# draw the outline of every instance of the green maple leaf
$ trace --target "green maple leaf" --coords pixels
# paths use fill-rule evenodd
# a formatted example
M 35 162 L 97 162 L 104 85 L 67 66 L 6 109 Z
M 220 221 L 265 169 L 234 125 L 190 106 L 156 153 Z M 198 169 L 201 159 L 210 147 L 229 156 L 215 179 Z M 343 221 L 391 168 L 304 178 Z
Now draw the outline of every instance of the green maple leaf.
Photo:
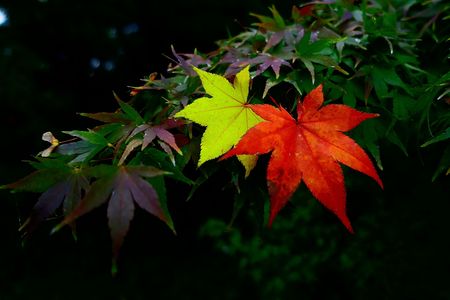
M 198 166 L 209 160 L 219 157 L 233 147 L 248 130 L 263 120 L 251 110 L 250 106 L 247 101 L 250 79 L 249 68 L 248 66 L 236 75 L 233 85 L 224 77 L 204 71 L 194 67 L 194 69 L 200 77 L 205 90 L 211 97 L 204 97 L 197 99 L 192 103 L 176 114 L 175 117 L 183 117 L 207 127 L 203 135 L 201 142 L 201 148 Z M 256 156 L 243 155 L 238 158 L 244 166 L 247 176 L 256 163 Z

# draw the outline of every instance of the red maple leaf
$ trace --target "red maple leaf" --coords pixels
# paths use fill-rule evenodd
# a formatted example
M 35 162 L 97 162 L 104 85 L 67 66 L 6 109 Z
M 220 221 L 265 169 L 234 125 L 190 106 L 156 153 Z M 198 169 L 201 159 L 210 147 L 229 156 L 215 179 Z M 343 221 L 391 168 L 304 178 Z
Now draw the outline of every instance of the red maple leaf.
M 266 121 L 258 124 L 247 132 L 236 146 L 222 157 L 222 160 L 234 155 L 249 154 L 262 154 L 271 152 L 271 157 L 268 165 L 267 176 L 268 186 L 271 202 L 269 226 L 280 210 L 284 206 L 303 180 L 311 192 L 320 202 L 337 215 L 344 225 L 352 232 L 352 228 L 346 213 L 346 194 L 343 174 L 339 162 L 365 174 L 371 177 L 382 187 L 382 183 L 371 161 L 362 148 L 353 140 L 342 133 L 353 128 L 366 119 L 377 117 L 377 114 L 364 113 L 347 106 L 338 104 L 327 105 L 322 107 L 323 99 L 322 86 L 320 85 L 305 97 L 303 104 L 299 101 L 297 110 L 298 116 L 296 121 L 285 109 L 265 104 L 251 106 L 252 110 Z

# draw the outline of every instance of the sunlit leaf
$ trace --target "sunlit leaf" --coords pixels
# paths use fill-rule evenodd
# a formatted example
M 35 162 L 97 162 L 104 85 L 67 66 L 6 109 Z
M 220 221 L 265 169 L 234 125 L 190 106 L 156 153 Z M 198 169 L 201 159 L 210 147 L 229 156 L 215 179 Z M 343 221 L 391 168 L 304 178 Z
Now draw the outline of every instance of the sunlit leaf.
M 199 75 L 206 93 L 212 96 L 211 98 L 203 97 L 196 100 L 174 116 L 179 117 L 183 117 L 207 127 L 201 141 L 201 147 L 200 158 L 198 166 L 209 160 L 216 158 L 223 154 L 236 144 L 246 131 L 260 122 L 261 118 L 256 115 L 247 105 L 247 101 L 250 79 L 249 68 L 247 67 L 237 74 L 233 85 L 224 78 L 218 75 L 206 72 L 199 69 L 194 69 Z M 250 170 L 254 159 L 242 158 L 241 161 L 245 167 L 247 174 Z
M 222 157 L 225 158 L 240 154 L 262 154 L 271 152 L 267 173 L 267 182 L 271 199 L 270 224 L 283 206 L 284 207 L 302 180 L 317 199 L 339 217 L 343 224 L 352 232 L 352 227 L 346 214 L 344 178 L 338 161 L 371 177 L 382 187 L 382 183 L 368 156 L 352 139 L 342 133 L 353 128 L 366 119 L 377 117 L 378 115 L 360 112 L 344 105 L 333 104 L 322 107 L 323 101 L 322 86 L 321 85 L 305 97 L 303 103 L 299 103 L 297 109 L 297 121 L 285 110 L 281 107 L 276 108 L 266 104 L 252 106 L 252 109 L 266 121 L 260 123 L 246 133 L 235 147 Z

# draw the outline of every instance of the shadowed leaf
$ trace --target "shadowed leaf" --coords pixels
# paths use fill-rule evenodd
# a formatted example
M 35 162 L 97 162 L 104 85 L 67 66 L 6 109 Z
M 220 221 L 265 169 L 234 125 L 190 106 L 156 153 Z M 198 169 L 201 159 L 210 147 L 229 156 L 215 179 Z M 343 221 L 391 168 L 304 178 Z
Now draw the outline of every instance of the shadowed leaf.
M 64 215 L 68 215 L 80 201 L 82 196 L 89 188 L 89 183 L 86 177 L 80 173 L 74 173 L 65 180 L 56 184 L 50 188 L 40 196 L 29 217 L 19 229 L 19 231 L 24 231 L 28 234 L 32 233 L 41 222 L 53 215 L 58 208 L 62 205 Z
M 140 177 L 153 177 L 162 175 L 168 173 L 152 167 L 146 166 L 121 166 L 112 174 L 106 177 L 101 178 L 94 182 L 86 195 L 79 204 L 59 225 L 54 228 L 53 233 L 65 225 L 70 224 L 79 217 L 98 207 L 109 200 L 107 212 L 108 218 L 108 223 L 111 231 L 113 258 L 116 260 L 134 214 L 134 201 L 142 208 L 160 219 L 167 224 L 173 231 L 173 225 L 170 216 L 166 215 L 161 207 L 158 196 L 156 192 L 149 182 Z
M 66 178 L 70 172 L 70 169 L 62 169 L 51 168 L 45 169 L 38 170 L 17 181 L 16 182 L 1 186 L 1 188 L 6 189 L 10 189 L 16 191 L 43 192 L 44 192 L 52 186 L 58 182 Z
M 126 124 L 130 122 L 130 120 L 125 117 L 122 113 L 121 113 L 120 113 L 98 112 L 100 113 L 80 113 L 80 115 L 89 118 L 102 122 L 107 123 L 119 123 Z

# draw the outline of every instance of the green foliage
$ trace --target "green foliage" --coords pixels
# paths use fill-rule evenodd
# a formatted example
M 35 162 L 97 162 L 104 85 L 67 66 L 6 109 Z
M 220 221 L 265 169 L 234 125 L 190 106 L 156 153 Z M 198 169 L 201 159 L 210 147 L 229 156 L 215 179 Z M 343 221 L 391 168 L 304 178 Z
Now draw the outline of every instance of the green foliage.
M 253 85 L 249 98 L 255 103 L 271 103 L 267 96 L 273 94 L 288 111 L 293 111 L 299 94 L 304 95 L 319 83 L 323 83 L 326 99 L 334 103 L 343 103 L 363 111 L 380 114 L 380 118 L 369 122 L 352 132 L 355 138 L 370 154 L 382 170 L 385 145 L 391 143 L 406 155 L 412 151 L 422 151 L 425 156 L 428 149 L 440 147 L 442 156 L 433 179 L 450 169 L 450 148 L 448 144 L 450 123 L 449 105 L 450 77 L 448 56 L 449 18 L 450 5 L 444 1 L 410 1 L 406 4 L 401 1 L 373 0 L 351 5 L 346 1 L 337 1 L 330 4 L 318 3 L 303 7 L 294 7 L 290 18 L 282 16 L 274 7 L 270 8 L 271 16 L 254 15 L 259 21 L 235 36 L 218 42 L 218 48 L 213 52 L 180 54 L 173 49 L 174 61 L 164 75 L 152 74 L 145 79 L 145 84 L 132 88 L 129 99 L 123 101 L 115 94 L 119 107 L 116 112 L 85 113 L 81 115 L 104 123 L 86 131 L 75 130 L 63 132 L 71 139 L 58 141 L 49 151 L 49 157 L 36 157 L 37 162 L 30 162 L 37 170 L 19 181 L 1 187 L 17 191 L 27 191 L 44 193 L 39 200 L 51 203 L 51 211 L 41 212 L 35 209 L 32 215 L 40 220 L 47 218 L 67 201 L 84 205 L 93 199 L 96 207 L 107 200 L 112 190 L 116 190 L 132 206 L 131 195 L 139 194 L 138 188 L 122 188 L 127 180 L 123 170 L 135 170 L 131 178 L 150 194 L 164 212 L 157 213 L 158 218 L 168 214 L 165 191 L 165 182 L 174 181 L 193 186 L 191 194 L 184 197 L 191 198 L 197 188 L 206 182 L 216 169 L 207 163 L 193 172 L 199 161 L 202 127 L 174 120 L 174 115 L 203 94 L 201 82 L 193 67 L 222 75 L 231 80 L 248 65 Z M 240 250 L 256 253 L 255 249 L 264 248 L 252 261 L 242 262 L 243 266 L 254 265 L 266 255 L 288 252 L 286 245 L 274 248 L 266 247 L 257 240 L 243 243 L 239 233 L 232 231 L 228 237 Z M 247 186 L 242 169 L 238 164 L 221 162 L 235 181 L 238 190 Z M 137 176 L 136 169 L 146 166 L 162 170 L 158 179 L 147 180 Z M 206 235 L 221 237 L 225 226 L 219 222 L 208 224 Z M 65 224 L 74 222 L 73 211 L 77 211 L 77 217 L 86 212 L 79 206 L 63 211 Z M 119 233 L 119 247 L 132 216 L 128 215 L 122 227 L 110 222 L 110 227 Z M 293 220 L 281 222 L 273 228 L 282 227 L 304 217 L 308 208 L 298 208 Z M 236 197 L 238 211 L 243 205 L 249 197 Z M 257 223 L 263 220 L 263 209 L 255 209 Z M 301 229 L 305 236 L 311 236 L 314 226 Z M 314 274 L 315 262 L 309 262 L 307 274 Z M 276 282 L 266 288 L 277 290 L 282 283 Z M 258 182 L 262 195 L 267 194 L 262 182 Z M 62 190 L 64 197 L 55 197 L 53 192 Z M 262 275 L 256 271 L 252 276 L 259 281 Z M 108 174 L 122 169 L 119 177 Z M 305 262 L 302 258 L 289 269 Z M 100 192 L 96 197 L 92 196 L 92 190 Z M 171 218 L 167 216 L 166 222 L 171 226 Z
M 381 243 L 373 239 L 375 230 L 374 222 L 367 216 L 362 216 L 358 221 L 358 233 L 350 237 L 350 244 L 343 230 L 329 223 L 318 222 L 316 218 L 323 218 L 322 211 L 314 199 L 306 194 L 304 190 L 300 189 L 293 198 L 291 207 L 288 211 L 288 217 L 278 220 L 273 225 L 270 230 L 257 226 L 259 219 L 256 209 L 243 211 L 237 224 L 231 226 L 222 220 L 212 219 L 205 224 L 199 233 L 201 237 L 212 239 L 218 252 L 237 261 L 239 269 L 239 277 L 250 279 L 258 288 L 259 299 L 295 299 L 298 295 L 297 291 L 301 291 L 303 299 L 315 299 L 314 294 L 327 295 L 324 291 L 314 291 L 311 287 L 321 286 L 318 282 L 322 278 L 324 272 L 332 274 L 338 270 L 347 271 L 346 277 L 352 279 L 352 290 L 357 291 L 366 289 L 365 283 L 380 271 L 380 262 L 366 257 L 368 252 L 377 257 L 383 250 Z M 264 199 L 251 199 L 247 205 L 254 206 L 260 206 Z M 333 278 L 336 282 L 336 286 L 345 285 L 339 278 Z M 251 228 L 251 231 L 241 231 L 239 227 Z M 336 290 L 331 289 L 329 294 L 337 294 Z M 363 188 L 357 184 L 353 187 L 357 189 Z M 378 209 L 382 208 L 377 204 Z

